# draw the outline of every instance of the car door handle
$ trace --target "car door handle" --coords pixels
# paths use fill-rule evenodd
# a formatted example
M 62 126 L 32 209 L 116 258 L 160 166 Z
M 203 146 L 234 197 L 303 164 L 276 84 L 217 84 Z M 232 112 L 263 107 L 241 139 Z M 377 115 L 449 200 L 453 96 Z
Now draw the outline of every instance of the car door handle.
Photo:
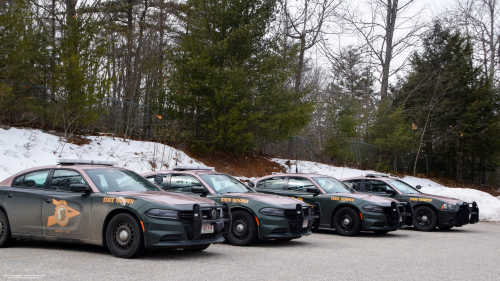
M 45 199 L 44 201 L 47 203 L 51 203 L 52 201 L 52 199 Z
M 9 198 L 13 197 L 13 193 L 9 193 L 5 195 L 8 197 Z

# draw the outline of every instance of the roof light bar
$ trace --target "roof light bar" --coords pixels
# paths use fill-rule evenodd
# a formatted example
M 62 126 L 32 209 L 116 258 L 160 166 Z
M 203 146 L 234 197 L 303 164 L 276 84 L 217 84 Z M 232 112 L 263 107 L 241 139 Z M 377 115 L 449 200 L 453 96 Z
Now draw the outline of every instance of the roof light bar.
M 198 166 L 174 166 L 173 170 L 178 171 L 195 170 L 202 170 L 211 171 L 215 171 L 214 167 Z
M 117 164 L 117 162 L 115 161 L 105 161 L 95 160 L 75 159 L 57 159 L 56 162 L 61 165 L 73 165 L 77 164 L 96 165 L 102 165 L 113 166 Z

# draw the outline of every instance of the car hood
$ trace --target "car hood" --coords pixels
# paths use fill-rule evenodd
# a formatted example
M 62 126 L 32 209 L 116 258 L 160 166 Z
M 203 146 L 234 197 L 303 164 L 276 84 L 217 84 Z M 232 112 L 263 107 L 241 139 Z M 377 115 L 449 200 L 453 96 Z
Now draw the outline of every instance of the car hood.
M 408 194 L 408 196 L 412 197 L 421 198 L 425 198 L 439 200 L 449 204 L 453 204 L 454 205 L 458 203 L 465 202 L 458 199 L 447 197 L 435 195 L 425 193 L 422 193 L 418 194 Z
M 260 193 L 228 193 L 222 195 L 225 197 L 244 198 L 258 201 L 270 204 L 284 205 L 289 204 L 297 204 L 299 203 L 303 205 L 308 205 L 303 202 L 299 200 L 287 197 L 280 196 L 276 195 Z
M 215 205 L 215 201 L 207 198 L 196 196 L 191 196 L 180 194 L 171 193 L 154 191 L 145 191 L 141 192 L 110 192 L 108 193 L 116 196 L 131 197 L 150 201 L 160 203 L 172 205 L 195 204 L 208 204 Z
M 389 204 L 392 202 L 398 202 L 397 200 L 390 198 L 381 196 L 365 194 L 357 193 L 333 193 L 329 194 L 323 194 L 329 196 L 347 197 L 352 198 L 369 201 L 374 203 L 383 204 Z

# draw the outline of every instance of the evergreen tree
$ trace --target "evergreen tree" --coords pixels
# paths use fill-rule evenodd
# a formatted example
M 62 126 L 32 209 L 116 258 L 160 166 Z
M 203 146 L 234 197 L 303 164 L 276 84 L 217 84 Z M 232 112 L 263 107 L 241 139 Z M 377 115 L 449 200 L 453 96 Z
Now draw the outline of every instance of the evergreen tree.
M 303 102 L 304 92 L 296 93 L 286 83 L 290 81 L 293 74 L 293 69 L 278 51 L 275 38 L 266 38 L 266 32 L 273 18 L 276 0 L 245 0 L 241 1 L 189 0 L 185 9 L 185 32 L 179 36 L 179 45 L 174 51 L 173 69 L 169 78 L 169 118 L 181 118 L 192 128 L 196 146 L 205 152 L 213 149 L 242 151 L 255 145 L 258 138 L 268 140 L 282 140 L 301 129 L 307 124 L 312 107 L 311 103 Z
M 444 27 L 437 21 L 423 41 L 424 49 L 422 53 L 415 53 L 411 61 L 412 70 L 403 83 L 401 88 L 394 101 L 395 105 L 402 106 L 410 117 L 419 134 L 420 142 L 417 153 L 440 154 L 445 156 L 449 164 L 447 172 L 448 176 L 461 176 L 463 180 L 473 181 L 479 179 L 481 172 L 498 164 L 498 156 L 500 152 L 499 131 L 498 103 L 495 99 L 495 94 L 489 86 L 490 81 L 481 75 L 481 70 L 473 65 L 473 47 L 469 40 L 459 32 Z M 457 163 L 461 168 L 457 175 Z

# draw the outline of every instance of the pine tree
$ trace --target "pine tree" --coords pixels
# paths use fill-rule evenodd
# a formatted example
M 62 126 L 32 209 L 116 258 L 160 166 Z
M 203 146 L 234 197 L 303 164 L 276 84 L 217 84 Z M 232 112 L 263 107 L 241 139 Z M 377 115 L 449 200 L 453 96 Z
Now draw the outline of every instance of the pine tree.
M 213 149 L 242 151 L 255 145 L 257 139 L 281 140 L 298 131 L 307 124 L 312 107 L 309 103 L 301 101 L 305 93 L 296 93 L 285 84 L 293 76 L 293 70 L 276 50 L 277 46 L 271 38 L 266 38 L 266 32 L 274 16 L 276 1 L 270 0 L 214 1 L 191 0 L 187 2 L 185 10 L 185 32 L 179 35 L 178 47 L 174 51 L 173 69 L 169 78 L 169 118 L 180 118 L 192 129 L 196 145 L 200 150 L 209 151 Z
M 444 155 L 448 163 L 447 175 L 473 182 L 480 177 L 480 173 L 498 164 L 498 157 L 500 152 L 499 133 L 498 101 L 495 100 L 495 94 L 489 86 L 490 81 L 483 77 L 479 68 L 475 67 L 473 63 L 473 47 L 468 38 L 464 36 L 459 32 L 444 27 L 437 21 L 423 41 L 424 49 L 422 53 L 415 53 L 411 61 L 412 70 L 403 83 L 401 88 L 394 101 L 395 105 L 402 106 L 410 117 L 420 136 L 420 144 L 417 153 L 439 154 Z M 460 167 L 457 176 L 457 163 Z

